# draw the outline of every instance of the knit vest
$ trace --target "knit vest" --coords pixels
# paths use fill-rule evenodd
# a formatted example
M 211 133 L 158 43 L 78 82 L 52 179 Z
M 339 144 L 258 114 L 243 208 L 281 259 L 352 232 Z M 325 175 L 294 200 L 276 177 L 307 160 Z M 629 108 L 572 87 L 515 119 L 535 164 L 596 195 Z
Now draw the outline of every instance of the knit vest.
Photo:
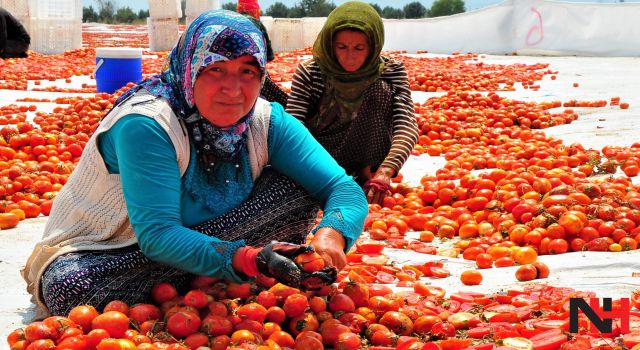
M 27 291 L 33 295 L 37 304 L 47 311 L 40 295 L 40 280 L 48 265 L 59 256 L 70 252 L 104 250 L 120 248 L 136 244 L 137 240 L 129 220 L 119 174 L 110 174 L 99 151 L 97 137 L 108 130 L 120 119 L 131 114 L 139 114 L 155 119 L 167 133 L 175 149 L 181 176 L 183 176 L 189 164 L 190 154 L 190 144 L 188 134 L 180 120 L 174 113 L 165 99 L 151 95 L 144 90 L 140 90 L 126 101 L 113 108 L 103 120 L 87 143 L 80 161 L 65 185 L 56 197 L 51 213 L 44 230 L 42 242 L 37 243 L 24 268 L 21 272 L 27 283 Z M 248 131 L 247 145 L 253 180 L 257 178 L 268 162 L 268 148 L 267 141 L 271 108 L 270 103 L 262 99 L 258 99 Z

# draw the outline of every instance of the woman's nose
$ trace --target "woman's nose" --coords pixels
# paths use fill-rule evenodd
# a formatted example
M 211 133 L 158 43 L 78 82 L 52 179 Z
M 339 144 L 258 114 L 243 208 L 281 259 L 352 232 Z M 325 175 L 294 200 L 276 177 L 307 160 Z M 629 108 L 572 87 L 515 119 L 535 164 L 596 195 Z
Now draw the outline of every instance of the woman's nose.
M 234 75 L 230 74 L 228 74 L 223 78 L 221 82 L 222 86 L 222 92 L 231 97 L 234 97 L 240 94 L 241 91 L 240 86 L 240 82 L 238 77 Z
M 349 61 L 356 61 L 358 58 L 358 52 L 354 50 L 350 50 L 348 54 L 348 57 Z

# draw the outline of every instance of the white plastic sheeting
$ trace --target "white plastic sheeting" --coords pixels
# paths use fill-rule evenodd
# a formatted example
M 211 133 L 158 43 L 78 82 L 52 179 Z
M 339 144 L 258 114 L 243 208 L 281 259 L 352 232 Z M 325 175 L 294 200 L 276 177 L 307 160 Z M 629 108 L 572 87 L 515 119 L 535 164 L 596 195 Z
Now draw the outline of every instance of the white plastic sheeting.
M 515 273 L 519 266 L 499 268 L 492 268 L 479 270 L 483 276 L 482 284 L 470 287 L 462 285 L 460 281 L 460 276 L 464 270 L 476 270 L 476 262 L 459 258 L 448 258 L 436 255 L 422 254 L 407 250 L 385 248 L 382 253 L 386 255 L 398 266 L 407 264 L 412 265 L 419 265 L 429 261 L 444 261 L 444 267 L 450 271 L 450 277 L 442 279 L 426 279 L 420 281 L 445 288 L 448 294 L 468 290 L 485 293 L 497 293 L 510 289 L 521 289 L 527 285 L 541 283 L 561 287 L 569 287 L 582 291 L 591 291 L 596 293 L 598 297 L 618 298 L 625 297 L 630 297 L 632 292 L 640 287 L 640 277 L 635 277 L 640 270 L 639 255 L 637 251 L 630 251 L 613 254 L 606 252 L 574 252 L 557 255 L 546 255 L 538 257 L 538 261 L 545 263 L 550 269 L 550 274 L 548 278 L 535 280 L 528 282 L 518 282 L 515 277 Z M 417 238 L 415 234 L 408 234 Z
M 553 55 L 608 56 L 639 56 L 640 49 L 636 42 L 640 36 L 640 3 L 600 4 L 568 3 L 555 1 L 535 0 L 508 0 L 498 5 L 453 16 L 412 20 L 384 20 L 386 35 L 384 50 L 405 50 L 409 52 L 424 50 L 435 53 L 470 52 L 479 52 L 491 54 Z M 303 19 L 264 19 L 275 51 L 289 51 L 311 45 L 324 22 L 324 18 L 307 18 Z
M 268 32 L 275 51 L 282 52 L 286 52 L 301 48 L 312 46 L 326 19 L 326 17 L 289 18 L 274 18 L 266 16 L 261 16 L 261 20 Z M 278 43 L 273 43 L 275 39 Z

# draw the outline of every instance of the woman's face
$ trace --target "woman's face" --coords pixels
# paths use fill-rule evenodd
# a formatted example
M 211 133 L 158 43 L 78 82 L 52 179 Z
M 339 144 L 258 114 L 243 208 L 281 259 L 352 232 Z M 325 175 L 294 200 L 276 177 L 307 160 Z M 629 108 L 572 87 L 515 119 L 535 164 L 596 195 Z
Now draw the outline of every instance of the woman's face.
M 235 124 L 252 109 L 259 95 L 261 87 L 261 70 L 255 58 L 250 56 L 244 56 L 228 61 L 219 61 L 208 66 L 197 76 L 194 86 L 194 96 L 195 104 L 201 115 L 214 125 L 220 127 L 227 127 Z
M 354 72 L 361 68 L 369 56 L 370 50 L 368 38 L 363 32 L 355 30 L 341 30 L 334 35 L 333 44 L 335 55 L 343 69 L 348 72 Z

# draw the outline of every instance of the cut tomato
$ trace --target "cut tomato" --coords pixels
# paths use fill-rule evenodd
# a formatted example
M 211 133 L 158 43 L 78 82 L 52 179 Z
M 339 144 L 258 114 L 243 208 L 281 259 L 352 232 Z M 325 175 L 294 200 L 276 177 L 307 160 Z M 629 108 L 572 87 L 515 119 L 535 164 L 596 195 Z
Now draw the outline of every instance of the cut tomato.
M 423 242 L 417 241 L 411 241 L 408 246 L 408 249 L 410 249 L 419 253 L 434 255 L 438 252 L 436 247 L 427 244 Z
M 492 343 L 482 343 L 484 344 L 480 344 L 464 348 L 463 350 L 491 350 L 494 348 L 494 344 Z
M 562 329 L 563 330 L 568 331 L 569 327 L 569 324 L 568 320 L 553 320 L 547 319 L 549 320 L 539 320 L 533 323 L 533 326 L 536 328 L 546 330 Z
M 534 350 L 552 350 L 557 349 L 564 343 L 568 340 L 568 338 L 561 329 L 556 329 L 552 330 L 549 330 L 533 336 L 528 340 L 532 341 Z
M 501 304 L 510 304 L 512 299 L 513 299 L 513 296 L 509 295 L 499 294 L 495 294 L 494 297 L 495 301 L 496 301 Z
M 449 276 L 451 274 L 450 273 L 447 269 L 436 267 L 432 267 L 431 270 L 431 274 L 433 277 L 440 278 L 445 278 Z
M 423 283 L 418 281 L 414 285 L 414 291 L 419 294 L 423 296 L 432 296 L 439 300 L 445 297 L 446 291 L 441 287 L 429 285 Z
M 502 345 L 513 349 L 520 350 L 532 350 L 533 348 L 533 343 L 531 340 L 521 337 L 512 337 L 508 338 L 502 339 Z
M 479 326 L 481 327 L 476 327 L 472 328 L 467 331 L 467 335 L 472 338 L 479 339 L 481 339 L 490 334 L 491 330 L 491 327 L 487 326 Z
M 540 300 L 537 296 L 522 294 L 513 297 L 510 303 L 514 306 L 518 307 L 536 303 Z
M 376 275 L 377 282 L 380 283 L 385 284 L 389 284 L 394 283 L 396 279 L 394 275 L 391 274 L 384 271 L 379 271 Z
M 515 311 L 520 321 L 524 321 L 530 319 L 532 315 L 532 312 L 536 311 L 540 309 L 539 305 L 535 304 L 536 305 L 530 305 L 517 308 Z
M 467 312 L 458 312 L 451 315 L 446 319 L 453 325 L 456 330 L 461 329 L 468 329 L 477 325 L 480 323 L 480 319 L 478 315 Z
M 485 307 L 485 311 L 498 313 L 507 312 L 512 312 L 516 310 L 516 307 L 512 305 L 508 304 L 502 304 L 493 306 L 487 307 Z
M 470 339 L 466 339 L 448 338 L 450 339 L 440 340 L 435 343 L 443 350 L 460 350 L 467 347 L 471 344 L 472 340 Z
M 640 332 L 632 332 L 630 333 L 624 334 L 622 337 L 622 343 L 629 349 L 630 349 L 638 344 L 640 344 Z
M 518 315 L 515 311 L 511 311 L 509 312 L 501 312 L 497 313 L 487 312 L 484 313 L 484 317 L 490 322 L 492 323 L 499 322 L 516 323 L 520 321 Z
M 427 342 L 419 349 L 422 350 L 445 350 L 438 344 L 440 343 L 432 342 Z
M 398 287 L 402 287 L 413 288 L 413 287 L 415 283 L 414 281 L 400 281 L 395 285 Z
M 441 304 L 442 307 L 451 313 L 454 314 L 458 312 L 460 308 L 461 303 L 459 301 L 450 299 Z
M 363 255 L 362 260 L 363 263 L 369 265 L 381 268 L 383 266 L 388 262 L 389 258 L 385 255 L 384 254 L 370 255 L 366 254 L 368 255 Z
M 369 291 L 369 295 L 370 297 L 377 296 L 384 296 L 393 292 L 393 290 L 389 287 L 385 285 L 379 284 L 369 284 L 368 287 Z
M 366 240 L 356 243 L 356 246 L 357 252 L 365 254 L 381 254 L 381 253 L 385 246 L 385 243 L 372 240 Z
M 459 293 L 454 293 L 450 295 L 450 299 L 453 300 L 455 300 L 461 303 L 470 303 L 474 302 L 474 298 L 473 296 L 462 292 L 457 292 Z
M 359 253 L 350 253 L 346 255 L 347 261 L 349 263 L 360 262 L 362 261 L 362 257 L 363 255 Z
M 587 350 L 591 349 L 591 342 L 590 337 L 582 335 L 577 335 L 572 339 L 563 344 L 561 347 L 562 350 Z

